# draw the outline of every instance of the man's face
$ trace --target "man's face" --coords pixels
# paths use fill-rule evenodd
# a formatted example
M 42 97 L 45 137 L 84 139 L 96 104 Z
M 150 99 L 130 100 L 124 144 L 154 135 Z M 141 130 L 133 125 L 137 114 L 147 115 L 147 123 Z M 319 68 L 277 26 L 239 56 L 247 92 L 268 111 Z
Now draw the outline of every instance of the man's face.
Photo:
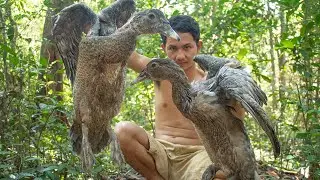
M 199 41 L 197 45 L 193 37 L 190 33 L 178 33 L 181 39 L 182 40 L 178 41 L 172 38 L 168 37 L 166 41 L 166 45 L 162 44 L 162 47 L 165 52 L 169 58 L 173 60 L 185 71 L 190 68 L 195 66 L 195 62 L 193 61 L 193 57 L 198 54 L 201 48 L 203 42 Z

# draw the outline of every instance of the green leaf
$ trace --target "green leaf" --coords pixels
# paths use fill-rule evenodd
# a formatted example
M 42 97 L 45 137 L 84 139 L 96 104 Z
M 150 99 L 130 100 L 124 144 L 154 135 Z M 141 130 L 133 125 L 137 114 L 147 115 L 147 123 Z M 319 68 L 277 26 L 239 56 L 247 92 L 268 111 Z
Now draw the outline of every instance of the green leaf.
M 294 125 L 288 124 L 288 125 L 291 129 L 293 131 L 298 131 L 300 129 L 298 127 Z
M 179 10 L 175 10 L 172 14 L 172 16 L 180 15 L 180 14 Z
M 286 158 L 288 160 L 289 160 L 296 158 L 292 155 L 287 155 Z
M 314 27 L 314 22 L 310 21 L 312 22 L 309 22 L 306 26 L 306 30 L 309 31 Z
M 53 165 L 54 166 L 49 166 L 39 171 L 42 172 L 51 171 L 59 168 L 57 167 L 59 166 Z
M 266 75 L 259 74 L 263 79 L 269 83 L 273 82 L 272 81 L 269 77 L 265 76 Z
M 241 59 L 248 53 L 247 49 L 243 48 L 241 48 L 238 53 L 237 55 L 237 59 Z
M 27 161 L 35 161 L 36 160 L 37 161 L 42 159 L 38 157 L 28 157 L 24 160 Z
M 6 52 L 15 56 L 16 56 L 16 55 L 15 51 L 8 46 L 4 44 L 0 43 L 1 49 L 5 50 Z
M 317 14 L 315 18 L 315 23 L 318 25 L 320 25 L 320 14 Z
M 308 156 L 307 157 L 308 161 L 310 162 L 314 162 L 316 158 L 315 155 L 310 155 Z
M 45 67 L 48 65 L 48 59 L 41 57 L 40 60 L 40 64 Z
M 49 0 L 44 0 L 44 2 L 43 2 L 45 6 L 50 7 L 54 4 Z
M 8 155 L 12 153 L 13 152 L 7 151 L 0 151 L 0 155 Z
M 0 81 L 4 82 L 4 74 L 2 73 L 0 73 Z
M 294 46 L 293 42 L 289 40 L 283 40 L 281 41 L 282 47 L 292 49 Z
M 45 174 L 51 179 L 57 179 L 53 173 L 49 171 L 45 171 Z
M 8 28 L 7 35 L 9 40 L 12 41 L 14 37 L 14 28 L 15 27 L 11 26 Z
M 18 65 L 20 60 L 15 56 L 9 56 L 9 58 L 8 58 L 13 65 L 16 66 Z
M 0 169 L 6 169 L 16 167 L 14 165 L 2 164 L 0 164 Z
M 309 135 L 309 133 L 304 132 L 300 132 L 296 134 L 296 138 L 303 139 L 307 138 Z
M 19 180 L 20 178 L 29 177 L 34 177 L 34 175 L 30 173 L 20 173 L 18 174 Z

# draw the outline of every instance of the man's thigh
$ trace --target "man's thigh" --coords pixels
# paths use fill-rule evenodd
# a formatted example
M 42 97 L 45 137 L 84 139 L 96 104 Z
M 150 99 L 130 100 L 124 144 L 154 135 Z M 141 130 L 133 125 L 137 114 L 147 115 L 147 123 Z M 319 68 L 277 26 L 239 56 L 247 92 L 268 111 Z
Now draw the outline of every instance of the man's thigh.
M 165 146 L 156 139 L 150 135 L 148 133 L 149 145 L 150 148 L 149 148 L 148 152 L 153 158 L 155 162 L 157 171 L 158 171 L 161 176 L 166 180 L 167 180 L 169 179 L 168 172 L 169 174 L 168 169 L 169 165 L 167 151 L 166 153 Z
M 171 172 L 171 176 L 170 180 L 201 180 L 202 175 L 203 173 L 206 169 L 212 163 L 207 153 L 204 148 L 202 149 L 197 151 L 189 155 L 184 155 L 184 160 L 180 160 L 182 161 L 172 164 Z

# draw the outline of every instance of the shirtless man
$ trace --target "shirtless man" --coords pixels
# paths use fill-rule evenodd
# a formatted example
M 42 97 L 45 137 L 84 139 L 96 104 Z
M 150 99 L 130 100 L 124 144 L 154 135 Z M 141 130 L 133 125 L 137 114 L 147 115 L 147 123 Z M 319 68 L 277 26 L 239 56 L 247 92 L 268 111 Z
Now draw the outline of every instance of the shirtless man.
M 184 117 L 173 103 L 171 93 L 171 84 L 167 81 L 162 81 L 159 85 L 155 84 L 155 137 L 151 136 L 141 127 L 131 122 L 120 122 L 116 124 L 115 131 L 120 142 L 121 148 L 127 163 L 148 180 L 158 180 L 162 179 L 175 180 L 194 180 L 201 179 L 202 174 L 207 167 L 211 162 L 199 138 L 191 121 Z M 198 23 L 189 16 L 180 15 L 169 19 L 171 27 L 179 34 L 181 41 L 170 38 L 162 37 L 163 44 L 161 46 L 164 51 L 170 59 L 174 60 L 185 72 L 190 82 L 194 80 L 204 80 L 206 75 L 202 70 L 198 68 L 193 60 L 194 56 L 199 53 L 203 43 L 200 39 L 200 32 Z M 150 59 L 134 52 L 130 58 L 127 66 L 138 72 L 145 68 Z M 243 120 L 245 114 L 243 109 L 236 103 L 233 104 L 236 111 L 234 114 Z M 220 176 L 217 172 L 217 177 L 223 178 L 223 174 Z

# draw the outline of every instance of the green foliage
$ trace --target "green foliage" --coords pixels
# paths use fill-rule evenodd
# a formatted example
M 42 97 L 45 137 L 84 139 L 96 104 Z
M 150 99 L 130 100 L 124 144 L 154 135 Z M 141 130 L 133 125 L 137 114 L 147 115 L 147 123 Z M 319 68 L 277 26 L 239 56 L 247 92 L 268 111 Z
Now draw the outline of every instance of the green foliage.
M 249 69 L 254 77 L 266 92 L 269 98 L 277 100 L 265 108 L 270 116 L 275 126 L 282 145 L 282 153 L 280 158 L 273 160 L 271 146 L 265 134 L 249 116 L 246 121 L 251 141 L 256 151 L 257 158 L 280 169 L 288 169 L 297 171 L 302 167 L 310 167 L 310 179 L 320 179 L 320 155 L 318 150 L 320 146 L 320 100 L 319 96 L 320 72 L 320 42 L 319 38 L 320 12 L 320 5 L 318 1 L 282 0 L 258 1 L 241 1 L 221 0 L 217 1 L 201 0 L 193 1 L 187 0 L 150 0 L 144 1 L 136 0 L 138 9 L 159 8 L 169 17 L 179 14 L 186 14 L 191 15 L 200 23 L 202 39 L 204 45 L 202 52 L 224 57 L 234 57 L 243 62 Z M 0 178 L 15 179 L 81 179 L 89 177 L 81 171 L 79 158 L 72 153 L 68 135 L 69 125 L 73 117 L 72 95 L 69 82 L 64 78 L 64 92 L 55 92 L 51 87 L 56 84 L 50 71 L 51 64 L 46 58 L 40 57 L 41 37 L 46 10 L 53 5 L 51 1 L 33 5 L 31 1 L 20 0 L 0 2 L 0 23 L 1 28 L 0 41 L 0 110 Z M 126 96 L 119 115 L 114 119 L 113 124 L 122 121 L 133 121 L 152 133 L 154 120 L 154 99 L 152 82 L 145 82 L 130 87 L 130 82 L 138 75 L 131 70 L 127 70 Z M 159 35 L 139 37 L 136 49 L 139 53 L 149 57 L 166 57 L 160 46 L 161 42 Z M 96 162 L 91 176 L 96 179 L 107 175 L 116 174 L 123 170 L 113 165 L 110 160 L 109 151 L 105 151 L 96 156 Z M 96 12 L 112 2 L 110 1 L 85 1 Z M 49 93 L 45 94 L 40 93 L 43 88 Z M 44 74 L 43 79 L 39 79 L 39 74 Z M 55 73 L 65 73 L 61 70 Z

